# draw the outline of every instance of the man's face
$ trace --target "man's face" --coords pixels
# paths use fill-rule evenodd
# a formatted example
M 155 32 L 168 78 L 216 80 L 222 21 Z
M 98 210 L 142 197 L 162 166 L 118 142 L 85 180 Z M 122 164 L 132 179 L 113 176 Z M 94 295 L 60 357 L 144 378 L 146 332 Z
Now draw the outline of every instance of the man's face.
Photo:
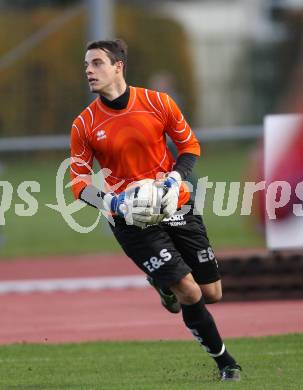
M 85 68 L 86 74 L 91 92 L 101 93 L 103 91 L 117 80 L 118 77 L 121 77 L 121 62 L 119 62 L 112 64 L 106 52 L 101 49 L 91 49 L 93 50 L 88 50 L 85 56 Z

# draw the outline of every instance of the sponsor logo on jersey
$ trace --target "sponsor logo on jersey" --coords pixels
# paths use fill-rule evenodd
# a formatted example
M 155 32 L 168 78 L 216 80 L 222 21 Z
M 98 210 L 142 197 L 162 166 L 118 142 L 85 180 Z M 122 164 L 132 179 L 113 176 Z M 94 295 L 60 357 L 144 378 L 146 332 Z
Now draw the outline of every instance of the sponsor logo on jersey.
M 97 140 L 98 141 L 99 141 L 106 138 L 106 134 L 105 130 L 99 130 L 99 132 L 98 130 L 96 134 Z

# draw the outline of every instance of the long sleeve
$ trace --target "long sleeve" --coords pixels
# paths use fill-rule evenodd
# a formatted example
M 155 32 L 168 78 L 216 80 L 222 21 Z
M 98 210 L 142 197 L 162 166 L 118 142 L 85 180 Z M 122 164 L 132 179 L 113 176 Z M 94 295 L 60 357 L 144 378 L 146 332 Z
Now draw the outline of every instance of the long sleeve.
M 199 143 L 192 130 L 186 121 L 181 111 L 173 99 L 166 94 L 162 94 L 161 99 L 164 104 L 166 115 L 167 120 L 166 125 L 166 131 L 169 136 L 178 149 L 178 156 L 185 153 L 190 153 L 195 155 L 200 156 L 200 147 Z
M 91 184 L 91 179 L 93 159 L 93 152 L 88 142 L 86 134 L 85 124 L 82 117 L 78 117 L 73 123 L 71 131 L 71 161 L 70 170 L 72 181 L 72 188 L 75 198 L 78 199 L 81 192 L 87 185 Z

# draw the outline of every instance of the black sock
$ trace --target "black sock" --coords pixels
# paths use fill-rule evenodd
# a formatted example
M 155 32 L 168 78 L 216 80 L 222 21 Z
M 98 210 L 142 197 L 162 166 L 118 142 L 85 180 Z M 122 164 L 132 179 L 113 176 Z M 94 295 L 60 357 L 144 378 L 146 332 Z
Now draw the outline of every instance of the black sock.
M 205 306 L 203 296 L 200 301 L 192 305 L 181 305 L 184 323 L 200 344 L 201 346 L 205 348 L 209 355 L 213 357 L 220 369 L 226 366 L 235 364 L 235 361 L 227 351 L 217 329 L 214 319 Z

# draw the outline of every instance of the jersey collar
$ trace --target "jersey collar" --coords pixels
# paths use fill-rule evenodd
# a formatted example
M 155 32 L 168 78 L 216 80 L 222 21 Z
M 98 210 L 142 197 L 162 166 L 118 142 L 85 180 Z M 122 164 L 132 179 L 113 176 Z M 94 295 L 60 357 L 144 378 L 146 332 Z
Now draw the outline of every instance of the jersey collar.
M 98 97 L 96 100 L 98 106 L 100 110 L 110 115 L 118 115 L 120 114 L 128 111 L 133 107 L 136 95 L 136 93 L 135 88 L 131 87 L 132 86 L 127 86 L 127 88 L 125 92 L 113 101 L 109 101 L 109 100 L 102 96 Z

